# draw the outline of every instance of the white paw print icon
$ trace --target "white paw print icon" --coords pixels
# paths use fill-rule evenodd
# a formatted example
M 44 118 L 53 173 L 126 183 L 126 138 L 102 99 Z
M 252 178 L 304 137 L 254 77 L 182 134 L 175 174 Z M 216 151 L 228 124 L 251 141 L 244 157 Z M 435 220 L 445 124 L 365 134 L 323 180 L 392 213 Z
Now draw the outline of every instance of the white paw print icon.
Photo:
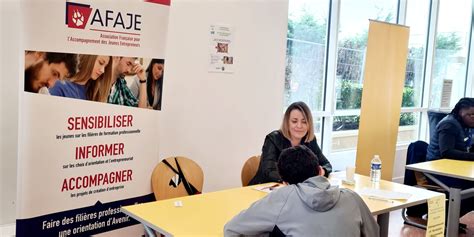
M 84 23 L 84 18 L 83 14 L 79 11 L 75 10 L 73 14 L 72 19 L 73 23 L 77 26 L 82 26 Z

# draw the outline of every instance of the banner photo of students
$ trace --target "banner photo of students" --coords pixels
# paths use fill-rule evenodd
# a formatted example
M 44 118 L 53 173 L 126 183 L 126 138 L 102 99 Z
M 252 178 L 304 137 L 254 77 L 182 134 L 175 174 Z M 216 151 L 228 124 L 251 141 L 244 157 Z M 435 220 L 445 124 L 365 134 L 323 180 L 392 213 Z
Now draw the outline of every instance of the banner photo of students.
M 154 200 L 150 182 L 151 173 L 159 160 L 157 142 L 163 98 L 164 59 L 170 0 L 150 0 L 146 1 L 128 0 L 107 1 L 85 0 L 70 1 L 58 0 L 39 1 L 33 0 L 22 0 L 23 40 L 22 63 L 25 70 L 19 77 L 20 83 L 19 145 L 17 210 L 16 237 L 46 236 L 144 236 L 143 227 L 136 221 L 122 213 L 120 207 Z
M 24 88 L 25 92 L 35 93 L 100 102 L 133 107 L 161 110 L 161 105 L 164 68 L 164 59 L 146 59 L 133 57 L 79 54 L 32 51 L 25 51 L 25 75 Z

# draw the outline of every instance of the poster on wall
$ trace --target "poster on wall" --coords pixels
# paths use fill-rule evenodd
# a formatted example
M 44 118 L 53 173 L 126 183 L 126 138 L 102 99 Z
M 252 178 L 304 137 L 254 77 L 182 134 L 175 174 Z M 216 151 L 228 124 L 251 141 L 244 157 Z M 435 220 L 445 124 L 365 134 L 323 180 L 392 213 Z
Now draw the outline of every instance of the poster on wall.
M 210 50 L 209 72 L 215 72 L 234 73 L 234 63 L 235 59 L 234 55 L 233 34 L 233 27 L 225 25 L 212 24 L 214 25 L 210 25 L 210 31 L 209 33 L 210 37 L 209 52 Z
M 152 170 L 159 160 L 157 138 L 162 99 L 165 61 L 164 57 L 170 0 L 155 0 L 143 1 L 131 0 L 109 1 L 85 0 L 52 0 L 46 1 L 22 0 L 22 17 L 24 27 L 22 33 L 22 66 L 25 72 L 19 75 L 20 85 L 19 159 L 17 207 L 16 236 L 143 236 L 143 228 L 134 220 L 122 213 L 120 207 L 154 200 L 150 183 Z

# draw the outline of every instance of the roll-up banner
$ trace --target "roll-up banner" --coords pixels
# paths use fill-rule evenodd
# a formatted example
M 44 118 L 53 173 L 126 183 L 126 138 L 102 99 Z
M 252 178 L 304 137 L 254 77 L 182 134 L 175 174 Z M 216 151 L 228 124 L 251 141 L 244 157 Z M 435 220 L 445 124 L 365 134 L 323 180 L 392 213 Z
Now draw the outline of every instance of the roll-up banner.
M 23 58 L 20 67 L 24 67 L 20 80 L 19 162 L 16 237 L 45 236 L 141 236 L 144 229 L 133 227 L 137 222 L 120 212 L 121 206 L 154 200 L 150 184 L 151 173 L 158 160 L 158 137 L 159 115 L 165 100 L 162 96 L 165 87 L 165 48 L 170 0 L 79 0 L 75 1 L 53 0 L 22 0 L 22 34 L 21 41 Z

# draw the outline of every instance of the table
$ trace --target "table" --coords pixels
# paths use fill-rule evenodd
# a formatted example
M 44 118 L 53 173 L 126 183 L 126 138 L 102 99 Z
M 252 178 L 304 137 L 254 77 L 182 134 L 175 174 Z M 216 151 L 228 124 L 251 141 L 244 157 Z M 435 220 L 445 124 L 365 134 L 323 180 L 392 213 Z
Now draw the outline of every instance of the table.
M 135 205 L 122 207 L 124 213 L 141 222 L 150 236 L 154 236 L 152 229 L 157 231 L 167 236 L 189 236 L 193 235 L 218 236 L 222 236 L 225 223 L 242 210 L 248 208 L 250 204 L 264 197 L 267 193 L 252 189 L 256 186 L 250 186 L 225 190 L 198 195 L 171 199 Z M 443 194 L 392 182 L 382 180 L 378 183 L 372 183 L 369 177 L 355 174 L 355 185 L 350 185 L 342 184 L 341 181 L 346 175 L 342 172 L 332 174 L 330 178 L 331 183 L 359 192 L 366 188 L 377 188 L 399 192 L 410 193 L 412 194 L 408 200 L 388 202 L 388 201 L 370 199 L 364 196 L 362 198 L 369 208 L 372 214 L 378 216 L 377 221 L 380 227 L 381 236 L 388 236 L 389 212 L 411 206 L 423 203 L 428 199 Z M 175 207 L 175 201 L 182 201 L 183 207 Z
M 361 191 L 367 188 L 381 189 L 384 190 L 412 194 L 408 200 L 395 200 L 392 202 L 370 199 L 368 197 L 361 195 L 363 200 L 373 215 L 377 215 L 377 222 L 380 228 L 380 236 L 384 237 L 388 236 L 390 212 L 412 206 L 424 203 L 429 199 L 443 194 L 398 183 L 382 180 L 378 183 L 374 183 L 366 176 L 355 174 L 355 184 L 351 186 L 340 182 L 340 186 L 344 188 L 350 189 L 357 193 L 361 193 Z M 345 172 L 340 172 L 331 174 L 330 180 L 332 184 L 335 179 L 344 179 L 345 175 Z
M 442 176 L 474 181 L 474 161 L 466 161 L 447 159 L 439 159 L 441 160 L 428 161 L 415 164 L 407 165 L 406 168 L 412 170 L 421 172 L 435 182 L 445 190 L 449 192 L 449 202 L 448 213 L 447 228 L 446 232 L 447 236 L 458 236 L 458 231 L 461 200 L 469 197 L 474 196 L 474 187 L 463 190 L 456 188 L 447 186 L 436 178 L 433 174 Z
M 222 236 L 225 223 L 242 210 L 248 208 L 250 204 L 264 197 L 267 193 L 255 190 L 250 186 L 225 190 L 197 195 L 170 199 L 130 206 L 122 207 L 122 211 L 142 223 L 150 236 L 154 236 L 148 228 L 155 230 L 166 236 L 196 236 L 198 232 L 202 236 Z M 183 206 L 178 208 L 173 204 L 177 201 L 181 201 Z

